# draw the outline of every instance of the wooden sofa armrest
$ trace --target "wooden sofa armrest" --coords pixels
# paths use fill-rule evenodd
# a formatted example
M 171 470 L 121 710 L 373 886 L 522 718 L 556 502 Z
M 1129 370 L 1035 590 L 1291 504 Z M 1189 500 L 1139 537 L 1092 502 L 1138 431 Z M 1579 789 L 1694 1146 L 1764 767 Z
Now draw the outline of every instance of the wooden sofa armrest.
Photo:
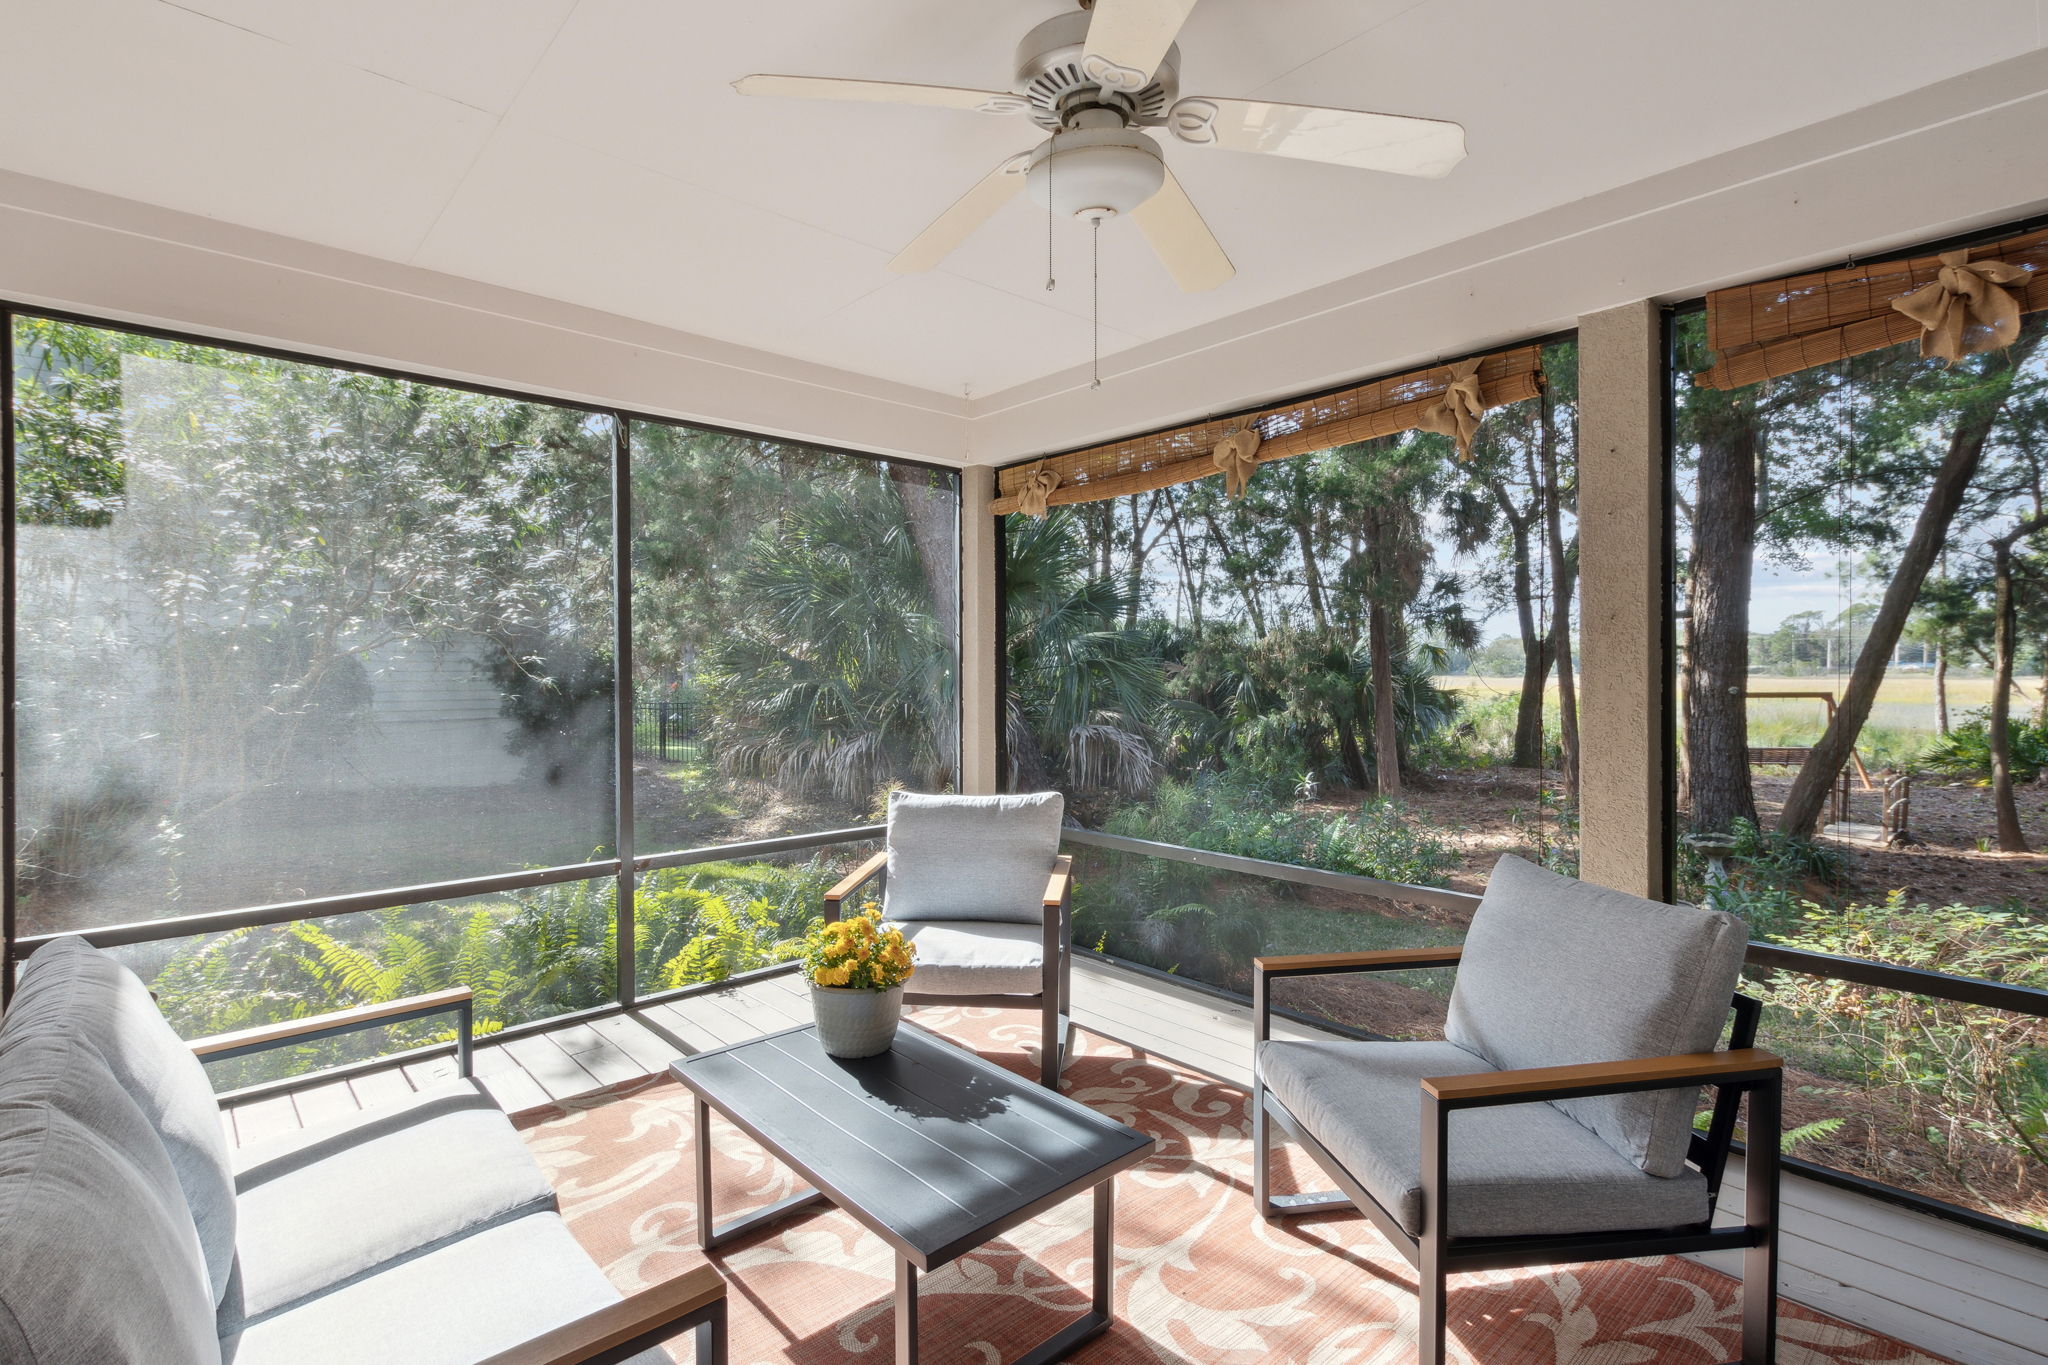
M 223 1060 L 291 1044 L 451 1012 L 458 1013 L 458 1057 L 461 1075 L 470 1075 L 473 1051 L 473 992 L 465 986 L 389 1001 L 366 1004 L 328 1013 L 282 1021 L 189 1041 L 188 1045 L 203 1062 Z
M 1042 905 L 1046 911 L 1057 911 L 1065 904 L 1071 885 L 1073 858 L 1069 855 L 1061 855 L 1055 859 L 1044 893 Z
M 1768 1079 L 1782 1072 L 1782 1059 L 1766 1050 L 1751 1048 L 1714 1052 L 1425 1078 L 1420 1083 L 1425 1094 L 1446 1108 L 1465 1108 L 1575 1098 L 1705 1084 L 1734 1084 Z
M 633 1294 L 619 1303 L 595 1311 L 484 1360 L 478 1365 L 604 1365 L 625 1359 L 692 1325 L 710 1328 L 708 1348 L 700 1336 L 699 1365 L 725 1365 L 724 1319 L 727 1284 L 715 1267 L 707 1264 Z
M 824 894 L 824 918 L 828 921 L 835 920 L 839 917 L 841 902 L 886 869 L 888 858 L 887 850 L 877 852 Z
M 1456 966 L 1463 950 L 1457 946 L 1338 953 L 1256 957 L 1253 961 L 1255 975 L 1275 977 Z

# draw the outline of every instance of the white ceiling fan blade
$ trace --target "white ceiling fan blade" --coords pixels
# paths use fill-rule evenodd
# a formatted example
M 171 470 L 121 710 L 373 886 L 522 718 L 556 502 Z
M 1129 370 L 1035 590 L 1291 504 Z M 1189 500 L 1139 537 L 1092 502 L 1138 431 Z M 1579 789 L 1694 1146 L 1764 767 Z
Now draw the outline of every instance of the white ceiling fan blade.
M 1107 89 L 1133 94 L 1148 85 L 1197 0 L 1095 0 L 1085 43 L 1083 74 Z
M 1223 284 L 1234 276 L 1234 267 L 1172 172 L 1168 169 L 1161 189 L 1132 212 L 1131 217 L 1183 292 L 1201 292 Z
M 889 263 L 891 272 L 912 273 L 933 269 L 1000 208 L 1024 189 L 1029 152 L 1007 159 L 957 200 Z
M 1192 97 L 1179 100 L 1168 113 L 1167 126 L 1179 141 L 1240 151 L 1271 154 L 1425 178 L 1441 178 L 1465 157 L 1464 128 L 1456 122 L 1387 114 L 1250 100 Z
M 741 95 L 807 99 L 900 104 L 957 109 L 994 114 L 1012 114 L 1026 112 L 1030 105 L 1022 98 L 1011 93 L 941 86 L 866 80 L 768 74 L 753 74 L 733 81 L 733 88 Z

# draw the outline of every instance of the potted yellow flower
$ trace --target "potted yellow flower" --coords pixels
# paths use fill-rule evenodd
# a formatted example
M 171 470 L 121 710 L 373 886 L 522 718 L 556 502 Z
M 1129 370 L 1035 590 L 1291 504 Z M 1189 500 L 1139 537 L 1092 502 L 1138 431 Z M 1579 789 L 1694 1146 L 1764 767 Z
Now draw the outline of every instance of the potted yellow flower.
M 804 938 L 803 971 L 809 983 L 818 1036 L 826 1053 L 845 1059 L 880 1055 L 891 1047 L 900 1016 L 903 987 L 914 971 L 914 947 L 895 925 L 884 925 L 879 908 L 862 914 L 815 925 Z

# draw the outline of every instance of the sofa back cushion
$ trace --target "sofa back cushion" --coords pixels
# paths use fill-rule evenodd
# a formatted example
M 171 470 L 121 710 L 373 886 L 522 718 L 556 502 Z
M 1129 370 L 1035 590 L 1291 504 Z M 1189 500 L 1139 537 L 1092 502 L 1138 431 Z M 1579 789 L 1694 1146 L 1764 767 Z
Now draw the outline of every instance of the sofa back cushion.
M 1 1031 L 11 1035 L 78 1033 L 94 1047 L 118 1084 L 128 1092 L 160 1138 L 204 1250 L 211 1289 L 217 1304 L 228 1288 L 236 1240 L 234 1173 L 216 1102 L 202 1065 L 165 1020 L 142 982 L 110 956 L 74 937 L 47 943 L 29 959 Z
M 220 1365 L 211 1286 L 191 1216 L 157 1130 L 82 1034 L 55 1035 L 0 1026 L 0 1278 L 0 1359 L 15 1365 Z
M 899 791 L 890 794 L 888 810 L 888 863 L 883 905 L 888 918 L 904 921 L 961 920 L 1043 923 L 1043 893 L 1059 844 L 1064 800 L 1058 792 L 994 796 L 928 795 Z
M 1727 1017 L 1747 945 L 1743 922 L 1726 913 L 1662 904 L 1561 876 L 1508 855 L 1497 863 L 1466 938 L 1446 1025 L 1446 1039 L 1507 1069 L 1615 1061 L 1713 1050 Z M 1561 1101 L 1559 1106 L 1652 1176 L 1674 1177 L 1683 1169 L 1698 1091 L 1682 1089 Z

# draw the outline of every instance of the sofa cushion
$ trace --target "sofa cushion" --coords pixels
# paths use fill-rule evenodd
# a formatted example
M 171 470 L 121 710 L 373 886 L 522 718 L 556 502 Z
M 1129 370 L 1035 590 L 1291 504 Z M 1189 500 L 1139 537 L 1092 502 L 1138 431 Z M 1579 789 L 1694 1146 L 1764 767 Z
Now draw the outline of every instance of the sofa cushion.
M 883 909 L 893 921 L 983 920 L 1042 924 L 1044 891 L 1059 844 L 1064 800 L 1058 792 L 996 796 L 945 796 L 892 791 L 888 809 L 888 860 Z
M 902 923 L 905 938 L 916 945 L 916 968 L 905 990 L 910 994 L 1037 994 L 1043 989 L 1043 925 L 984 921 L 933 921 Z
M 252 1324 L 223 1343 L 223 1358 L 236 1365 L 471 1365 L 587 1313 L 616 1303 L 622 1298 L 554 1213 L 538 1213 L 495 1226 L 386 1268 Z M 674 1365 L 667 1352 L 657 1347 L 634 1357 L 629 1365 Z
M 152 1124 L 82 1034 L 0 1027 L 0 1274 L 0 1359 L 12 1365 L 218 1365 L 212 1290 L 201 1245 L 169 1158 Z
M 1726 913 L 1663 904 L 1570 879 L 1510 856 L 1499 859 L 1467 935 L 1447 1018 L 1446 1037 L 1503 1070 L 1633 1059 L 1713 1050 L 1728 1017 L 1748 938 L 1742 921 Z M 1699 1090 L 1693 1088 L 1568 1100 L 1558 1105 L 1651 1175 L 1673 1177 L 1683 1169 Z
M 1455 1111 L 1449 1114 L 1449 1233 L 1460 1237 L 1574 1233 L 1674 1226 L 1704 1221 L 1709 1210 L 1705 1179 L 1689 1168 L 1673 1179 L 1649 1175 L 1553 1105 L 1537 1103 Z M 1483 1059 L 1449 1042 L 1283 1042 L 1261 1043 L 1257 1060 L 1260 1078 L 1286 1108 L 1411 1234 L 1421 1234 L 1422 1216 L 1420 1136 L 1421 1078 L 1495 1070 Z
M 241 1211 L 236 1280 L 219 1321 L 224 1337 L 239 1325 L 457 1236 L 555 1206 L 554 1194 L 537 1163 L 497 1105 L 472 1081 L 455 1081 L 339 1122 L 243 1148 L 235 1155 Z
M 143 982 L 111 957 L 75 937 L 47 943 L 28 960 L 5 1024 L 6 1030 L 79 1030 L 102 1057 L 118 1083 L 126 1089 L 159 1134 L 204 1250 L 214 1300 L 219 1302 L 227 1287 L 235 1245 L 235 1203 L 228 1147 L 214 1094 L 202 1064 L 163 1018 Z

